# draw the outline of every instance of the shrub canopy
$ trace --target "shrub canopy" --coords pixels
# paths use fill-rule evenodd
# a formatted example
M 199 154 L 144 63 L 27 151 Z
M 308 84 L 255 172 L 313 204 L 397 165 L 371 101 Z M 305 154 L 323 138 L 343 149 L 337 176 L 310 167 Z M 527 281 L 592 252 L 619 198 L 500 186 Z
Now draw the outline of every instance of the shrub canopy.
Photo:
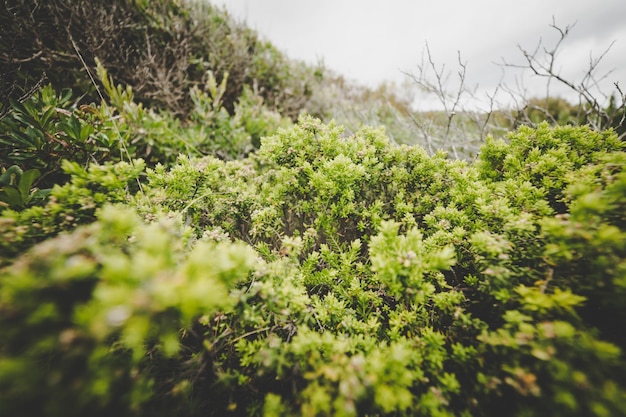
M 180 156 L 174 163 L 146 168 L 141 161 L 83 168 L 69 161 L 61 166 L 71 182 L 54 187 L 46 203 L 24 208 L 5 208 L 0 218 L 7 256 L 0 278 L 2 414 L 91 415 L 368 415 L 620 415 L 626 412 L 623 322 L 626 302 L 625 157 L 622 143 L 610 132 L 598 133 L 584 127 L 520 129 L 505 142 L 489 140 L 475 164 L 448 160 L 443 153 L 430 157 L 420 148 L 391 145 L 382 131 L 368 128 L 346 137 L 338 126 L 303 117 L 299 123 L 262 139 L 260 151 L 240 160 Z

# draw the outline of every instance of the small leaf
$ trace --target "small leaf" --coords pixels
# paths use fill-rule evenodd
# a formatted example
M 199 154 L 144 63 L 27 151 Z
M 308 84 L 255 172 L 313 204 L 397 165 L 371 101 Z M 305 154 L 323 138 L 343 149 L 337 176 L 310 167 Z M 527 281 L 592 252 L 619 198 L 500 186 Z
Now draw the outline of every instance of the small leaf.
M 45 189 L 35 190 L 30 196 L 29 201 L 34 200 L 41 200 L 45 199 L 49 196 L 52 191 L 52 188 L 49 188 Z
M 30 169 L 32 170 L 25 171 L 22 175 L 19 182 L 19 190 L 23 202 L 26 202 L 30 193 L 30 190 L 35 179 L 40 176 L 40 171 L 36 169 Z

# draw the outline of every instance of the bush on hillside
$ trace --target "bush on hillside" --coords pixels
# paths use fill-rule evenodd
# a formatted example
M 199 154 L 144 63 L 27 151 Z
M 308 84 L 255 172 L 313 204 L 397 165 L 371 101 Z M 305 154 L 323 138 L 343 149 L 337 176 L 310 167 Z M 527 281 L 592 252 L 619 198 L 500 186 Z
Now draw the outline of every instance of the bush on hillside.
M 23 102 L 12 101 L 5 117 L 0 120 L 0 169 L 2 174 L 12 167 L 23 171 L 37 170 L 38 174 L 27 188 L 37 187 L 46 189 L 67 180 L 61 169 L 62 160 L 69 160 L 86 166 L 92 163 L 114 162 L 142 158 L 149 165 L 164 164 L 169 167 L 180 153 L 191 156 L 215 155 L 225 159 L 241 158 L 260 146 L 260 138 L 276 131 L 278 127 L 289 125 L 289 120 L 270 110 L 259 95 L 246 86 L 234 105 L 232 115 L 224 107 L 224 96 L 228 88 L 228 76 L 219 85 L 213 75 L 209 74 L 206 90 L 194 88 L 188 94 L 195 107 L 190 110 L 188 122 L 183 123 L 169 113 L 156 111 L 136 102 L 132 88 L 116 85 L 105 69 L 99 65 L 98 71 L 104 90 L 111 104 L 77 104 L 70 89 L 58 94 L 49 84 Z
M 0 5 L 0 26 L 4 29 L 0 35 L 0 93 L 0 115 L 8 111 L 10 100 L 22 101 L 48 82 L 58 91 L 69 88 L 88 103 L 99 99 L 91 78 L 96 72 L 96 59 L 100 60 L 118 82 L 132 87 L 140 103 L 185 119 L 194 105 L 188 93 L 193 86 L 203 89 L 209 81 L 206 75 L 209 70 L 220 79 L 227 72 L 230 81 L 223 97 L 224 108 L 231 112 L 246 86 L 259 94 L 270 108 L 294 120 L 307 102 L 315 85 L 322 75 L 322 71 L 289 60 L 271 44 L 262 40 L 254 31 L 237 22 L 224 11 L 206 2 L 167 0 L 148 1 L 104 0 L 81 2 L 70 0 L 35 1 L 9 0 Z

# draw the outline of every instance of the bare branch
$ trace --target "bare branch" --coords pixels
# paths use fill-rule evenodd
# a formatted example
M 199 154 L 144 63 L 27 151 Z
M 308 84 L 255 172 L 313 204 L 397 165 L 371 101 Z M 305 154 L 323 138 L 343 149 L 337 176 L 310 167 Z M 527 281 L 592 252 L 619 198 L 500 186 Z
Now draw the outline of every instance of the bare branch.
M 575 24 L 567 25 L 563 28 L 557 25 L 554 16 L 550 27 L 558 32 L 558 38 L 552 47 L 546 47 L 541 39 L 534 49 L 530 50 L 518 45 L 519 50 L 526 61 L 522 64 L 513 64 L 502 58 L 502 67 L 519 70 L 528 70 L 535 76 L 546 79 L 545 106 L 537 106 L 535 102 L 532 106 L 524 106 L 523 112 L 541 111 L 546 119 L 554 124 L 559 122 L 551 112 L 547 105 L 551 99 L 550 89 L 553 81 L 565 87 L 576 95 L 578 99 L 578 116 L 583 119 L 578 123 L 588 123 L 594 128 L 600 130 L 610 127 L 617 123 L 621 125 L 619 121 L 621 114 L 615 112 L 620 108 L 614 109 L 612 114 L 607 113 L 606 104 L 614 94 L 606 94 L 602 89 L 602 83 L 608 79 L 614 70 L 599 74 L 601 64 L 616 42 L 611 43 L 599 56 L 595 57 L 590 53 L 588 66 L 579 82 L 564 76 L 558 68 L 558 55 Z M 521 114 L 523 120 L 532 124 L 532 119 Z M 528 103 L 526 96 L 522 95 Z

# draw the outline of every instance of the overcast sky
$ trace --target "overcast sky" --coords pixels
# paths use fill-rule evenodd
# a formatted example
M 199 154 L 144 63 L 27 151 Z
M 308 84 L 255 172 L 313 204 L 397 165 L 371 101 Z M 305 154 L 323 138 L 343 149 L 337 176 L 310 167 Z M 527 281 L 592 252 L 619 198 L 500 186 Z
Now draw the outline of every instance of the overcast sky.
M 602 62 L 600 75 L 614 69 L 604 84 L 607 92 L 617 80 L 626 92 L 626 0 L 384 0 L 209 0 L 214 4 L 223 5 L 237 20 L 244 21 L 289 56 L 312 63 L 320 62 L 350 79 L 373 86 L 385 80 L 401 81 L 407 77 L 402 72 L 415 73 L 427 41 L 435 63 L 456 71 L 457 52 L 467 64 L 467 78 L 469 83 L 488 90 L 496 86 L 502 78 L 502 68 L 496 64 L 504 58 L 511 62 L 521 62 L 522 56 L 516 45 L 534 50 L 541 38 L 545 46 L 553 46 L 559 34 L 550 27 L 553 17 L 559 27 L 575 24 L 558 57 L 559 71 L 578 83 L 589 66 L 590 56 L 596 58 L 615 42 Z M 525 78 L 528 89 L 538 88 L 537 80 Z

